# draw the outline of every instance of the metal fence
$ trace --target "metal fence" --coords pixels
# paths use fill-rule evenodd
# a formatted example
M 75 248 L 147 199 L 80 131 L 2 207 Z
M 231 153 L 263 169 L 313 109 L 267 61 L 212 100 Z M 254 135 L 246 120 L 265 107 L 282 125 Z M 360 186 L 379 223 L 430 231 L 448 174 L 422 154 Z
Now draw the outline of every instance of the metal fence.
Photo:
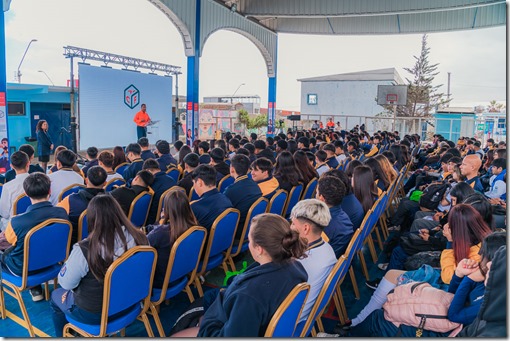
M 357 116 L 335 116 L 334 119 L 336 125 L 335 130 L 350 130 L 355 126 L 365 124 L 365 130 L 371 133 L 375 132 L 379 130 L 384 131 L 398 131 L 401 136 L 408 134 L 419 134 L 422 140 L 429 140 L 435 132 L 434 118 L 397 117 L 395 121 L 392 117 L 379 117 Z M 316 117 L 303 115 L 303 118 L 310 118 L 305 120 L 301 120 L 298 124 L 299 127 L 305 129 L 310 129 L 315 120 L 320 121 L 325 125 L 330 116 L 318 116 Z M 292 127 L 292 121 L 286 120 L 286 127 Z

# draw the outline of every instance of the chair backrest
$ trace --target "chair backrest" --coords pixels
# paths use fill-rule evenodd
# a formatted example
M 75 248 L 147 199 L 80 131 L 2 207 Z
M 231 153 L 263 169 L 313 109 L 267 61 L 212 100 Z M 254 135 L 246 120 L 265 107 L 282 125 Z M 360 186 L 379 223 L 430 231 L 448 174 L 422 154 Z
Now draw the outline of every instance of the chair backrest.
M 185 189 L 179 186 L 172 186 L 172 187 L 168 189 L 164 192 L 162 194 L 160 197 L 158 204 L 157 214 L 156 218 L 156 222 L 160 221 L 159 220 L 160 215 L 164 206 L 165 198 L 168 194 L 169 193 L 175 191 L 181 191 L 184 193 L 185 193 Z
M 202 266 L 200 270 L 201 274 L 205 273 L 210 258 L 225 253 L 224 257 L 228 257 L 230 253 L 240 216 L 240 210 L 229 208 L 217 217 L 213 223 L 208 236 L 206 249 L 204 254 Z
M 252 218 L 258 215 L 266 212 L 268 207 L 268 201 L 265 197 L 261 197 L 255 201 L 251 206 L 247 214 L 245 222 L 242 228 L 241 238 L 240 238 L 235 254 L 232 254 L 232 256 L 235 256 L 242 252 L 242 248 L 243 244 L 247 242 L 248 234 L 250 230 L 251 222 Z
M 283 216 L 285 217 L 291 213 L 292 208 L 296 205 L 300 198 L 303 190 L 303 186 L 302 184 L 298 184 L 298 185 L 293 187 L 290 192 L 287 201 L 284 211 L 284 215 Z
M 316 188 L 318 183 L 318 179 L 317 178 L 313 178 L 307 185 L 304 191 L 303 190 L 302 200 L 315 198 L 314 197 L 315 190 Z
M 300 283 L 294 287 L 285 300 L 282 302 L 273 316 L 266 330 L 264 337 L 283 337 L 290 338 L 292 337 L 305 302 L 309 292 L 310 286 L 308 283 Z
M 178 182 L 181 175 L 181 173 L 179 169 L 175 167 L 169 167 L 166 172 L 167 176 L 169 176 L 174 179 L 176 183 Z
M 59 202 L 66 198 L 68 196 L 74 193 L 77 193 L 80 189 L 85 188 L 87 187 L 83 185 L 75 183 L 76 184 L 73 184 L 64 188 L 61 192 L 58 197 L 58 200 Z
M 101 320 L 100 335 L 106 334 L 108 317 L 135 305 L 144 300 L 142 312 L 146 312 L 149 307 L 149 302 L 156 263 L 157 256 L 156 251 L 153 247 L 147 246 L 135 246 L 128 250 L 111 264 L 106 273 L 104 281 L 103 300 L 103 308 Z M 137 319 L 134 315 L 133 319 Z
M 144 191 L 137 196 L 133 201 L 130 206 L 128 217 L 133 224 L 137 227 L 141 227 L 145 225 L 145 221 L 146 221 L 153 196 L 153 191 Z
M 15 200 L 13 204 L 13 210 L 12 215 L 14 216 L 20 214 L 25 213 L 28 208 L 31 204 L 31 201 L 29 197 L 24 193 L 18 196 Z
M 166 272 L 165 278 L 160 297 L 157 300 L 156 306 L 165 300 L 166 292 L 168 288 L 168 284 L 178 280 L 189 274 L 189 282 L 193 281 L 205 243 L 207 235 L 207 231 L 205 228 L 198 226 L 192 226 L 177 239 L 172 246 Z
M 283 190 L 284 189 L 280 189 L 275 192 L 275 193 L 270 200 L 269 203 L 267 211 L 269 213 L 273 213 L 279 215 L 283 215 L 284 210 L 288 195 L 287 191 Z
M 105 186 L 105 191 L 108 192 L 112 191 L 114 186 L 121 186 L 125 184 L 126 183 L 124 179 L 120 178 L 114 178 L 107 182 Z
M 130 164 L 127 162 L 125 162 L 120 164 L 113 170 L 117 173 L 123 176 L 125 169 L 129 167 Z
M 325 281 L 319 293 L 307 319 L 301 331 L 295 330 L 295 337 L 305 337 L 310 334 L 315 322 L 326 307 L 334 293 L 339 282 L 347 272 L 347 265 L 346 258 L 343 254 L 334 265 Z
M 219 182 L 217 187 L 220 193 L 223 193 L 227 187 L 234 183 L 235 179 L 231 176 L 229 175 L 224 176 Z
M 25 238 L 23 268 L 23 287 L 26 283 L 26 278 L 29 272 L 46 268 L 64 261 L 67 258 L 71 239 L 72 224 L 69 221 L 61 219 L 49 219 L 32 228 L 27 234 Z M 50 248 L 48 243 L 52 243 Z
M 348 245 L 344 254 L 344 255 L 347 260 L 348 265 L 350 265 L 354 256 L 358 250 L 360 250 L 363 245 L 362 235 L 362 231 L 363 223 L 362 223 L 360 228 L 356 229 Z
M 84 210 L 80 215 L 78 221 L 78 223 L 77 240 L 80 241 L 88 237 L 89 233 L 88 228 L 87 218 L 86 213 L 87 215 L 87 210 Z
M 194 188 L 191 188 L 189 195 L 189 198 L 190 202 L 200 199 L 199 195 L 195 192 Z

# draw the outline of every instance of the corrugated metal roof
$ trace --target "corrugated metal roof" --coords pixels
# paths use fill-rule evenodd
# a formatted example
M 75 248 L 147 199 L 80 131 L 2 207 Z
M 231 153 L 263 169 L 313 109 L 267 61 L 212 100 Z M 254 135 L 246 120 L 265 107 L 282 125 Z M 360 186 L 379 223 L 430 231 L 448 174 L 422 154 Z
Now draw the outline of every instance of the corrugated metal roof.
M 347 35 L 420 33 L 470 29 L 495 26 L 506 25 L 506 4 L 504 0 L 449 0 L 445 1 L 435 0 L 260 0 L 216 0 L 228 7 L 232 7 L 240 14 L 276 32 L 288 33 L 334 35 Z
M 392 81 L 398 84 L 405 84 L 395 68 L 387 68 L 385 69 L 380 69 L 347 73 L 330 75 L 308 78 L 298 79 L 298 81 L 305 82 L 335 81 Z
M 445 108 L 444 108 L 437 110 L 436 114 L 475 114 L 474 108 L 472 107 L 447 107 Z

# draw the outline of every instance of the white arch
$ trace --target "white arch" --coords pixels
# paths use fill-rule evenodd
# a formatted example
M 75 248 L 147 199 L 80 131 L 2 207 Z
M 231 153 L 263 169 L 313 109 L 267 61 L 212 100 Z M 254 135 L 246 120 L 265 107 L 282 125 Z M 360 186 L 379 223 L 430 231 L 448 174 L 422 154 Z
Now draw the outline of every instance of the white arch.
M 183 41 L 186 56 L 194 56 L 194 39 L 187 25 L 181 20 L 179 16 L 175 13 L 166 5 L 162 1 L 158 0 L 147 0 L 155 6 L 166 15 L 169 19 L 176 27 L 180 34 Z
M 236 27 L 227 26 L 225 27 L 220 27 L 208 33 L 204 38 L 203 43 L 201 47 L 200 54 L 201 55 L 206 42 L 209 37 L 214 33 L 221 30 L 225 30 L 234 32 L 239 34 L 245 37 L 253 43 L 258 49 L 261 53 L 265 61 L 267 70 L 268 77 L 276 77 L 275 68 L 275 64 L 271 55 L 271 54 L 264 44 L 254 36 L 247 32 L 243 30 Z

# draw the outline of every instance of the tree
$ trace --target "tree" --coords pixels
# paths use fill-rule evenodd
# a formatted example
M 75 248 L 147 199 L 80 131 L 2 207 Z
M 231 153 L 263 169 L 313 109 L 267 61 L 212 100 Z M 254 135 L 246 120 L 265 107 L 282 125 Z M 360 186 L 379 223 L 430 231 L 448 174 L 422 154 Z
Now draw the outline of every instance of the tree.
M 397 116 L 402 117 L 427 117 L 440 106 L 443 106 L 450 101 L 443 98 L 445 95 L 437 90 L 443 85 L 433 85 L 434 78 L 440 73 L 437 70 L 439 64 L 429 64 L 429 57 L 430 49 L 427 45 L 427 34 L 422 35 L 422 44 L 420 56 L 413 56 L 415 60 L 415 65 L 411 68 L 404 68 L 404 70 L 411 74 L 412 79 L 406 78 L 408 85 L 407 102 L 406 106 L 397 106 Z M 392 111 L 392 106 L 385 106 L 385 110 Z
M 502 103 L 497 103 L 497 101 L 495 100 L 493 100 L 489 102 L 489 104 L 486 109 L 488 110 L 486 111 L 493 113 L 497 112 L 498 113 L 507 107 Z

